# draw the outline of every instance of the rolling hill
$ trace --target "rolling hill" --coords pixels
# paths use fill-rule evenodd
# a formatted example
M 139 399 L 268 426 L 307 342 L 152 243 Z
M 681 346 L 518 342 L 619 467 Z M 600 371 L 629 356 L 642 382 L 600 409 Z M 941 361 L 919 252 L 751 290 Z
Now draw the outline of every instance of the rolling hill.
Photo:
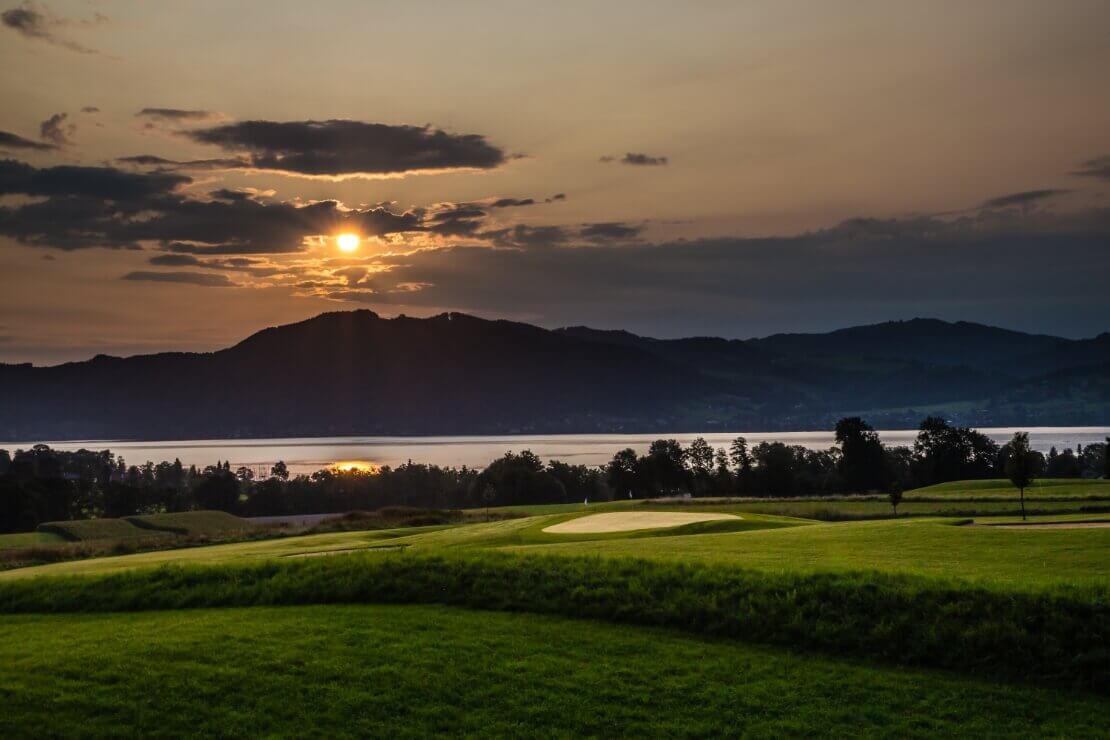
M 1099 424 L 1110 407 L 1110 385 L 1105 381 L 1110 334 L 1083 341 L 1027 334 L 976 324 L 917 319 L 816 334 L 779 335 L 746 341 L 707 337 L 665 340 L 583 327 L 549 330 L 521 323 L 448 313 L 428 318 L 383 318 L 366 311 L 327 313 L 299 323 L 266 329 L 227 349 L 209 353 L 168 353 L 124 358 L 104 356 L 56 366 L 0 365 L 0 439 L 259 437 L 356 434 L 433 434 L 825 428 L 844 413 L 864 413 L 876 425 L 914 425 L 925 412 L 938 412 L 972 424 Z

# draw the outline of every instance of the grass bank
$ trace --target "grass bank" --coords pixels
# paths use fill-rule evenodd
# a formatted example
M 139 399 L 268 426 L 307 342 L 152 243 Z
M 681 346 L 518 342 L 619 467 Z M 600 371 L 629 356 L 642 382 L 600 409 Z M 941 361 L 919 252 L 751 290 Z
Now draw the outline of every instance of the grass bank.
M 671 631 L 521 614 L 493 614 L 430 606 L 328 606 L 0 618 L 0 684 L 3 688 L 0 737 L 69 737 L 78 729 L 84 737 L 229 736 L 424 737 L 439 735 L 581 737 L 866 736 L 911 737 L 991 736 L 1096 737 L 1105 734 L 1106 699 L 1057 690 L 996 684 L 929 671 L 891 669 L 685 636 Z
M 1055 683 L 1105 691 L 1110 685 L 1110 591 L 1104 588 L 1063 588 L 1035 593 L 1014 593 L 974 587 L 967 583 L 865 572 L 804 575 L 626 559 L 525 557 L 494 553 L 466 553 L 449 557 L 394 554 L 370 554 L 274 561 L 255 565 L 146 569 L 108 576 L 17 580 L 0 584 L 0 612 L 89 612 L 336 603 L 436 603 L 483 609 L 585 617 L 650 626 L 679 628 L 696 633 L 910 666 L 935 667 L 996 678 Z

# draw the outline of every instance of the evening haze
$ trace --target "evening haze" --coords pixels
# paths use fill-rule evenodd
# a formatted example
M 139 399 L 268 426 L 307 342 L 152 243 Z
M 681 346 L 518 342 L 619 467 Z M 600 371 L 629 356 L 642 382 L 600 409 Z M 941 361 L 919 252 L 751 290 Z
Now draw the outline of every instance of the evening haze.
M 1106 2 L 608 3 L 456 3 L 318 2 L 310 8 L 272 3 L 55 2 L 5 6 L 0 44 L 0 361 L 51 364 L 95 355 L 214 349 L 232 344 L 260 328 L 354 307 L 421 317 L 451 310 L 554 327 L 582 324 L 662 337 L 712 335 L 741 338 L 925 316 L 1077 338 L 1107 330 L 1110 219 L 1110 98 L 1105 94 L 1110 6 Z

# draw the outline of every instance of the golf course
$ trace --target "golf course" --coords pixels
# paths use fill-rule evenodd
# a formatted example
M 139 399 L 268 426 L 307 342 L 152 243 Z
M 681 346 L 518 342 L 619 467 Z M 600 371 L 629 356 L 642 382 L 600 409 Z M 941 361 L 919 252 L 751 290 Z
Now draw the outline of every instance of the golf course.
M 6 711 L 0 717 L 3 737 L 60 734 L 79 721 L 89 735 L 291 734 L 306 726 L 318 734 L 416 736 L 447 732 L 493 735 L 786 735 L 827 734 L 1105 737 L 1110 697 L 1110 516 L 1081 511 L 1106 491 L 1104 486 L 1039 486 L 1026 500 L 1031 509 L 1054 504 L 1061 513 L 1034 515 L 1023 528 L 1001 486 L 973 485 L 907 493 L 902 517 L 864 518 L 880 501 L 865 498 L 817 501 L 665 500 L 515 507 L 456 524 L 326 532 L 169 547 L 161 534 L 147 551 L 60 561 L 0 571 L 0 679 Z M 99 521 L 91 535 L 130 536 L 124 526 L 173 528 L 181 536 L 235 531 L 234 516 L 199 512 L 141 522 Z M 0 541 L 0 548 L 31 545 L 29 535 Z M 943 516 L 953 505 L 987 515 Z M 44 529 L 80 536 L 55 523 Z

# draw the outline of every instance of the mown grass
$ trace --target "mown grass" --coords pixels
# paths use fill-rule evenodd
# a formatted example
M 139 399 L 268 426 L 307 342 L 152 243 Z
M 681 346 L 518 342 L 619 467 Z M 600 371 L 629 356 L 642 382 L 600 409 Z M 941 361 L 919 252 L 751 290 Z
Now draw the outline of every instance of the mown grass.
M 985 498 L 990 497 L 1016 499 L 1021 493 L 1008 480 L 1002 479 L 956 481 L 905 491 L 905 499 L 940 496 Z M 1110 497 L 1110 480 L 1100 479 L 1042 479 L 1034 481 L 1025 491 L 1027 499 L 1041 496 L 1059 498 Z
M 894 512 L 886 495 L 750 499 L 697 498 L 685 500 L 628 500 L 594 503 L 587 506 L 580 503 L 503 507 L 493 510 L 533 515 L 601 513 L 626 510 L 630 508 L 666 511 L 710 511 L 726 513 L 754 513 L 829 521 L 844 521 L 894 518 Z M 916 492 L 913 499 L 904 500 L 898 507 L 898 516 L 939 517 L 1005 516 L 1019 514 L 1021 509 L 1017 490 L 1010 496 L 1000 489 L 984 488 L 982 497 L 972 490 L 959 495 L 939 491 L 928 495 Z M 1110 489 L 1098 489 L 1079 495 L 1062 486 L 1059 495 L 1052 488 L 1025 502 L 1028 514 L 1110 513 Z
M 125 520 L 137 527 L 148 530 L 167 531 L 176 534 L 194 536 L 218 536 L 248 530 L 254 527 L 250 522 L 227 512 L 208 510 L 186 512 L 151 514 L 126 517 Z
M 870 573 L 829 573 L 809 575 L 625 559 L 527 557 L 493 553 L 455 553 L 451 557 L 392 554 L 278 560 L 259 564 L 147 569 L 100 577 L 29 579 L 0 583 L 0 613 L 160 610 L 220 606 L 300 605 L 320 603 L 436 603 L 484 609 L 575 616 L 646 625 L 679 628 L 697 633 L 912 666 L 936 667 L 991 677 L 1066 684 L 1094 690 L 1110 690 L 1110 588 L 1060 588 L 1038 592 L 1010 592 L 974 587 L 965 582 Z
M 1110 585 L 1110 529 L 1042 530 L 955 526 L 948 520 L 909 519 L 905 520 L 827 523 L 735 534 L 710 534 L 654 540 L 645 538 L 604 541 L 587 541 L 525 546 L 521 550 L 556 555 L 588 555 L 647 558 L 658 560 L 713 563 L 777 572 L 806 573 L 856 571 L 876 571 L 938 577 L 956 577 L 975 584 L 1009 590 L 1035 590 L 1065 584 Z
M 753 513 L 828 521 L 853 521 L 895 518 L 893 509 L 885 498 L 869 500 L 836 499 L 791 501 L 781 500 L 737 503 L 725 503 L 706 501 L 664 507 L 670 510 L 681 510 L 717 511 L 741 514 Z M 951 517 L 960 518 L 986 516 L 1013 516 L 1022 513 L 1018 500 L 992 500 L 942 499 L 930 501 L 915 500 L 902 502 L 897 509 L 897 517 Z M 1026 503 L 1027 515 L 1081 514 L 1099 514 L 1110 513 L 1110 500 L 1071 499 L 1062 501 L 1033 500 Z M 645 507 L 658 508 L 656 504 L 644 504 Z
M 26 532 L 7 534 L 0 534 L 0 550 L 12 548 L 20 548 L 61 543 L 65 541 L 61 536 L 53 533 L 41 532 L 36 531 L 34 532 Z
M 669 631 L 523 614 L 494 614 L 425 606 L 333 606 L 205 610 L 132 614 L 0 617 L 0 676 L 5 711 L 0 712 L 0 737 L 222 736 L 423 737 L 438 735 L 564 737 L 879 736 L 897 737 L 1016 736 L 1096 737 L 1105 734 L 1106 700 L 1052 689 L 994 684 L 936 672 L 895 670 L 691 637 Z
M 220 565 L 230 563 L 302 556 L 380 547 L 398 538 L 416 533 L 437 531 L 439 527 L 391 529 L 389 530 L 349 531 L 321 534 L 284 537 L 272 537 L 219 544 L 210 544 L 114 555 L 103 553 L 96 557 L 66 560 L 8 570 L 0 570 L 0 581 L 52 575 L 93 575 L 174 564 Z M 88 543 L 71 543 L 71 547 Z
M 66 540 L 72 542 L 96 540 L 121 540 L 158 537 L 171 537 L 174 533 L 166 531 L 157 531 L 147 528 L 142 528 L 124 519 L 103 518 L 96 519 L 47 522 L 39 525 L 38 531 L 59 535 Z
M 715 564 L 796 573 L 871 571 L 957 578 L 992 588 L 1027 591 L 1051 588 L 1061 584 L 1091 585 L 1110 584 L 1110 529 L 1030 530 L 954 526 L 950 520 L 913 519 L 859 522 L 823 523 L 743 513 L 746 531 L 695 534 L 684 528 L 603 535 L 561 535 L 542 532 L 545 527 L 572 517 L 565 515 L 524 518 L 461 526 L 332 533 L 150 552 L 57 563 L 0 572 L 0 582 L 43 575 L 96 574 L 167 564 L 219 564 L 386 547 L 403 547 L 412 552 L 425 553 L 504 549 L 564 556 L 592 555 Z

